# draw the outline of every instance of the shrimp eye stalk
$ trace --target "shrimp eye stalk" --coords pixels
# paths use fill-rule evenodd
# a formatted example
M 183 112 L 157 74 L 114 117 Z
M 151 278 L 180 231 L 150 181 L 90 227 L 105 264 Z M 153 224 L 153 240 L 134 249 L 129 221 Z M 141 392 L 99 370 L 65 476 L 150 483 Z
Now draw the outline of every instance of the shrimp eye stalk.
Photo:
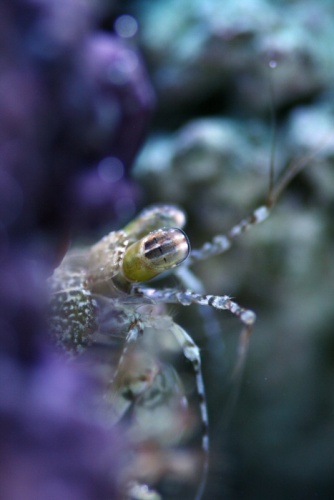
M 150 232 L 159 230 L 161 228 L 181 228 L 185 225 L 186 219 L 185 213 L 178 207 L 171 205 L 154 205 L 143 210 L 139 215 L 124 228 L 124 231 L 134 238 L 139 239 L 146 236 Z
M 158 230 L 153 231 L 143 238 L 129 246 L 124 255 L 122 270 L 125 279 L 131 282 L 143 282 L 151 279 L 165 271 L 169 270 L 179 265 L 188 257 L 190 250 L 190 244 L 187 236 L 181 229 L 175 228 L 163 228 Z

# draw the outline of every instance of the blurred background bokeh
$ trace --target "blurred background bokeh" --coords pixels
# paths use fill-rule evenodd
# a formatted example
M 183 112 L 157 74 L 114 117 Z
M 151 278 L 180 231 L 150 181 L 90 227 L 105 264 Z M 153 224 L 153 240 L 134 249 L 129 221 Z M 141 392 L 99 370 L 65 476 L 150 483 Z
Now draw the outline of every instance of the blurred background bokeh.
M 256 311 L 257 319 L 238 401 L 228 426 L 224 427 L 224 412 L 228 410 L 228 399 L 224 394 L 240 325 L 225 312 L 218 315 L 222 335 L 211 342 L 205 340 L 196 311 L 174 311 L 177 321 L 187 327 L 202 349 L 211 424 L 212 458 L 206 498 L 259 499 L 331 499 L 334 493 L 334 319 L 333 296 L 334 288 L 333 241 L 334 173 L 333 169 L 334 133 L 333 77 L 334 7 L 331 1 L 277 1 L 162 0 L 125 2 L 126 11 L 137 19 L 139 27 L 137 35 L 157 96 L 157 110 L 149 137 L 135 166 L 134 175 L 144 192 L 145 202 L 175 202 L 185 208 L 188 214 L 187 232 L 194 248 L 227 230 L 262 202 L 268 193 L 269 166 L 275 134 L 275 174 L 299 160 L 308 165 L 282 196 L 268 221 L 242 236 L 225 255 L 196 265 L 195 270 L 200 275 L 208 293 L 229 294 L 241 304 Z M 275 128 L 271 117 L 271 107 L 275 110 Z

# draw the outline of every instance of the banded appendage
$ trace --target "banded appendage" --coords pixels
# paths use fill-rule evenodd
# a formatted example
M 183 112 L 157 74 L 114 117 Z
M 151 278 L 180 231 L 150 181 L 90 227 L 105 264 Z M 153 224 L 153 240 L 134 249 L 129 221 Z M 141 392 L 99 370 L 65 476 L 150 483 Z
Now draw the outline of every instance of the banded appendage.
M 312 154 L 289 165 L 281 177 L 276 184 L 274 184 L 273 163 L 271 165 L 270 173 L 269 192 L 265 203 L 257 208 L 249 215 L 236 224 L 225 234 L 215 236 L 211 242 L 206 242 L 198 249 L 193 250 L 187 262 L 188 266 L 198 261 L 205 260 L 216 255 L 219 255 L 229 250 L 233 243 L 238 237 L 249 230 L 254 226 L 263 222 L 268 218 L 273 208 L 284 191 L 292 181 L 310 162 L 315 154 Z

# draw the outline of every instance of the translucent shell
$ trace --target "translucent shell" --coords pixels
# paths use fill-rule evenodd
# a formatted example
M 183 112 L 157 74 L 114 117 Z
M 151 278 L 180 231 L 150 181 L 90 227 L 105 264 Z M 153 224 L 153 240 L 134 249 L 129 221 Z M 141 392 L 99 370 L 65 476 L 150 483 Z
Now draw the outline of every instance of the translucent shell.
M 50 288 L 52 292 L 52 299 L 49 307 L 50 323 L 50 327 L 52 334 L 56 340 L 57 344 L 65 348 L 70 352 L 75 353 L 79 353 L 92 343 L 92 337 L 97 328 L 96 319 L 96 303 L 87 285 L 86 276 L 83 266 L 85 262 L 84 256 L 79 253 L 74 253 L 71 255 L 66 256 L 61 265 L 54 273 L 50 281 Z
M 82 288 L 76 288 L 62 291 L 54 294 L 50 309 L 50 329 L 56 340 L 57 344 L 65 348 L 70 352 L 79 353 L 92 343 L 92 337 L 97 328 L 96 321 L 96 304 L 90 292 Z
M 143 238 L 129 246 L 125 252 L 123 261 L 122 270 L 124 276 L 128 281 L 135 282 L 142 282 L 150 279 L 165 271 L 173 268 L 182 263 L 188 257 L 190 250 L 190 244 L 188 238 L 184 232 L 178 228 L 164 228 L 152 232 Z

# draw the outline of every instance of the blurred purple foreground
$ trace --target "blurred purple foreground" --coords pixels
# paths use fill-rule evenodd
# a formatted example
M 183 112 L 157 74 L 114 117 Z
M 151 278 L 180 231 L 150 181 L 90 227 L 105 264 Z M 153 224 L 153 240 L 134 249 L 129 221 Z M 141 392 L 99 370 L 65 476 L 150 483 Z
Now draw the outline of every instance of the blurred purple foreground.
M 3 0 L 0 5 L 0 340 L 0 498 L 15 500 L 67 499 L 74 500 L 118 498 L 120 491 L 119 476 L 122 445 L 121 440 L 89 418 L 95 384 L 88 375 L 68 366 L 53 353 L 48 341 L 45 313 L 47 295 L 45 280 L 66 250 L 70 234 L 87 234 L 98 226 L 116 219 L 123 208 L 134 203 L 135 190 L 126 177 L 144 135 L 153 104 L 153 96 L 138 54 L 118 38 L 96 31 L 99 13 L 95 3 L 84 0 Z

